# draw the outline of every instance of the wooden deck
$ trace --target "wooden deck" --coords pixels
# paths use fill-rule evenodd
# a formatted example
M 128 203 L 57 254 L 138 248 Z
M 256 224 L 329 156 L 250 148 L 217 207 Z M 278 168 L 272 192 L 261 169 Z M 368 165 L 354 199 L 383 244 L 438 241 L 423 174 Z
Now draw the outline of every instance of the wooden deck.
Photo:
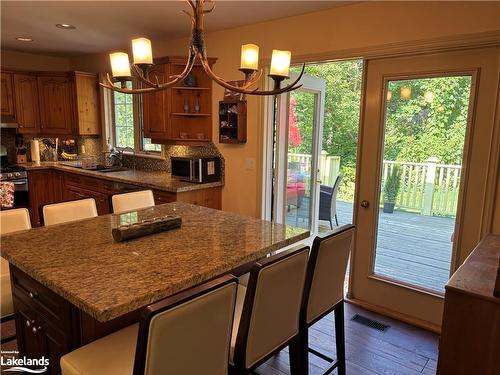
M 375 272 L 380 275 L 403 281 L 420 287 L 440 292 L 444 292 L 444 286 L 449 277 L 452 246 L 451 237 L 454 230 L 455 223 L 454 219 L 428 216 L 424 216 L 414 213 L 396 211 L 392 214 L 385 214 L 381 209 L 379 219 L 379 228 Z M 299 210 L 292 208 L 287 215 L 287 221 L 288 225 L 306 226 L 307 222 L 308 202 L 304 199 L 304 203 Z M 352 222 L 352 204 L 338 201 L 337 205 L 339 225 L 347 224 Z M 330 229 L 328 221 L 321 221 L 319 226 L 320 232 Z

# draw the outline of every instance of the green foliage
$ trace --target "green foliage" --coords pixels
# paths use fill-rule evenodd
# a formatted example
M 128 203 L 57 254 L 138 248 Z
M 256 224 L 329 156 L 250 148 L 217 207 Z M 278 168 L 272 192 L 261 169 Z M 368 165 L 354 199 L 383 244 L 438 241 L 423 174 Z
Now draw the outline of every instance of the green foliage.
M 401 183 L 401 168 L 400 164 L 395 164 L 392 169 L 388 174 L 385 182 L 383 191 L 384 199 L 384 203 L 395 203 L 400 189 Z
M 393 94 L 386 103 L 384 153 L 384 160 L 426 162 L 429 157 L 436 156 L 442 164 L 461 164 L 466 127 L 471 83 L 471 76 L 451 76 L 408 80 L 390 81 L 387 89 Z M 344 177 L 339 193 L 340 199 L 353 199 L 357 152 L 361 89 L 362 85 L 362 60 L 352 60 L 322 64 L 308 65 L 305 71 L 308 75 L 324 78 L 326 82 L 325 109 L 322 147 L 330 156 L 341 156 L 340 170 Z M 296 146 L 290 145 L 289 152 L 310 154 L 312 150 L 312 129 L 314 117 L 314 94 L 296 91 L 291 94 L 296 98 L 296 112 L 302 143 Z M 401 98 L 401 88 L 411 86 L 411 94 L 409 98 Z M 427 95 L 432 92 L 432 99 Z M 298 71 L 298 67 L 291 70 Z

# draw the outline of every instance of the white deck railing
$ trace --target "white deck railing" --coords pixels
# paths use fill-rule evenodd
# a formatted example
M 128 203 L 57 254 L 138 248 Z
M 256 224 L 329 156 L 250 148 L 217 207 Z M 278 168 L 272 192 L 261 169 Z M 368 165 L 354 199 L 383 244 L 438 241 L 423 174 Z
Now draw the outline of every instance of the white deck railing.
M 396 204 L 396 208 L 417 211 L 424 215 L 455 216 L 457 206 L 461 172 L 461 165 L 454 165 L 438 164 L 436 158 L 429 158 L 428 163 L 400 162 L 384 160 L 382 170 L 382 190 L 388 174 L 397 163 L 401 166 L 401 185 Z M 340 156 L 328 156 L 327 151 L 321 151 L 320 172 L 319 178 L 324 185 L 333 186 L 340 169 Z M 295 154 L 289 153 L 288 162 L 295 162 L 299 171 L 305 176 L 306 192 L 309 192 L 310 182 L 311 155 L 305 154 Z M 381 203 L 383 198 L 381 193 Z

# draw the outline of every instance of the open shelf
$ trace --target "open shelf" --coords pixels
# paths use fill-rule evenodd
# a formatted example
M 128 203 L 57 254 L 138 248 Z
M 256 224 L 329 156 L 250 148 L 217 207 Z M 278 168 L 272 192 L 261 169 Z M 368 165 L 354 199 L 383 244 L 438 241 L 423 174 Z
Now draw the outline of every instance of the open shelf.
M 180 86 L 178 87 L 173 87 L 173 89 L 180 90 L 211 90 L 211 88 L 207 87 L 191 87 L 183 86 L 185 87 Z
M 197 117 L 200 117 L 211 116 L 211 114 L 203 113 L 172 113 L 172 115 L 177 116 Z

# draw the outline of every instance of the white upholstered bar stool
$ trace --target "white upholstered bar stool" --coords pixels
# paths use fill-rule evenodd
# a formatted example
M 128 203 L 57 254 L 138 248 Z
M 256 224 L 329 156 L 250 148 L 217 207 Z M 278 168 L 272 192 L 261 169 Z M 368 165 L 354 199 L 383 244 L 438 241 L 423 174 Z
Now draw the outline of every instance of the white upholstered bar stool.
M 301 358 L 298 351 L 299 317 L 309 251 L 308 246 L 300 246 L 257 261 L 250 273 L 248 287 L 239 286 L 237 300 L 235 318 L 231 343 L 231 358 L 232 372 L 236 374 L 249 374 L 266 360 L 280 351 L 286 346 L 290 346 L 290 366 L 291 374 L 300 374 L 300 365 L 297 361 Z
M 155 205 L 153 193 L 151 190 L 144 190 L 142 191 L 137 191 L 126 193 L 113 195 L 112 199 L 113 213 L 119 213 L 141 209 L 151 207 Z
M 93 342 L 61 357 L 62 375 L 112 375 L 211 374 L 224 375 L 228 373 L 228 363 L 230 342 L 238 280 L 230 274 L 183 292 L 146 307 L 141 316 L 140 323 L 128 327 Z
M 52 204 L 43 206 L 43 215 L 44 225 L 47 226 L 90 218 L 97 216 L 97 210 L 95 200 L 91 198 L 84 199 Z
M 2 235 L 23 230 L 31 229 L 31 225 L 29 213 L 26 208 L 21 208 L 17 209 L 5 210 L 0 211 L 0 234 Z M 11 287 L 9 269 L 9 263 L 3 258 L 1 258 L 1 283 L 0 287 L 1 293 L 1 323 L 14 319 L 14 312 Z M 1 344 L 15 339 L 15 335 L 1 338 Z
M 299 337 L 302 369 L 301 374 L 308 375 L 308 351 L 332 364 L 324 374 L 329 374 L 336 368 L 339 375 L 346 375 L 344 320 L 344 281 L 355 230 L 354 225 L 345 225 L 315 238 L 313 242 L 308 265 L 300 316 L 300 333 Z M 308 328 L 333 311 L 334 313 L 336 348 L 337 359 L 335 360 L 320 352 L 308 347 Z

